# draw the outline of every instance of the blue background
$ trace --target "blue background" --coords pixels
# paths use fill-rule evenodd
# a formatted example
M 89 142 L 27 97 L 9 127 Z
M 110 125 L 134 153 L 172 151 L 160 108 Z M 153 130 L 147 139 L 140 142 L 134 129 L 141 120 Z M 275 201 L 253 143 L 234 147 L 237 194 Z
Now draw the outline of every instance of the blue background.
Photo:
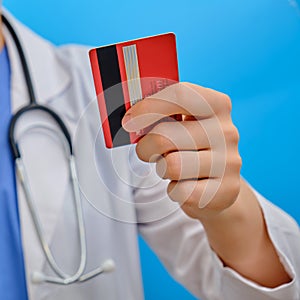
M 22 21 L 37 32 L 57 44 L 70 43 L 79 43 L 97 46 L 144 36 L 173 31 L 177 36 L 180 76 L 182 81 L 190 81 L 220 90 L 230 95 L 233 102 L 233 118 L 240 132 L 240 150 L 243 160 L 242 173 L 261 193 L 292 215 L 300 222 L 299 195 L 300 144 L 299 139 L 300 101 L 300 11 L 295 0 L 226 0 L 163 1 L 159 0 L 145 1 L 135 0 L 131 1 L 61 0 L 42 1 L 34 0 L 21 1 L 13 0 L 3 0 L 4 5 Z M 140 241 L 146 300 L 173 299 L 194 299 L 191 295 L 178 285 L 169 277 L 145 243 Z

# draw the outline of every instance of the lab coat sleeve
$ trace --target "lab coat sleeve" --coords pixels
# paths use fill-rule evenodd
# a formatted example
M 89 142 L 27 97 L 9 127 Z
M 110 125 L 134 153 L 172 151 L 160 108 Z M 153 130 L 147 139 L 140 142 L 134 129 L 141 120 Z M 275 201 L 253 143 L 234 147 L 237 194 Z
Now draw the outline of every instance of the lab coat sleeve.
M 299 227 L 292 218 L 269 202 L 260 195 L 256 193 L 257 198 L 262 208 L 269 233 L 283 265 L 292 278 L 291 282 L 272 289 L 260 286 L 246 279 L 231 268 L 225 267 L 210 247 L 205 232 L 201 223 L 186 216 L 180 208 L 168 198 L 166 192 L 167 182 L 158 179 L 154 180 L 155 176 L 141 176 L 139 185 L 135 182 L 134 195 L 136 203 L 140 234 L 156 254 L 172 276 L 198 298 L 213 300 L 249 300 L 258 299 L 262 300 L 273 299 L 289 299 L 293 300 L 300 299 L 299 281 L 300 265 L 300 240 Z

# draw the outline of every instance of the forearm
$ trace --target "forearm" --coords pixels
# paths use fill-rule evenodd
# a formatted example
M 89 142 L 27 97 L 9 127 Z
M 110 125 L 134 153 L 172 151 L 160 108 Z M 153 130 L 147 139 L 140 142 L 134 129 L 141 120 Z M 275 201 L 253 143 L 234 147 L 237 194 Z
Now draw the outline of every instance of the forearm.
M 268 287 L 274 287 L 287 282 L 291 280 L 289 276 L 285 271 L 281 263 L 267 232 L 262 212 L 258 202 L 255 196 L 247 184 L 242 179 L 240 193 L 235 203 L 230 207 L 214 217 L 200 220 L 205 228 L 211 246 L 221 259 L 225 265 L 230 267 L 245 277 L 261 285 Z

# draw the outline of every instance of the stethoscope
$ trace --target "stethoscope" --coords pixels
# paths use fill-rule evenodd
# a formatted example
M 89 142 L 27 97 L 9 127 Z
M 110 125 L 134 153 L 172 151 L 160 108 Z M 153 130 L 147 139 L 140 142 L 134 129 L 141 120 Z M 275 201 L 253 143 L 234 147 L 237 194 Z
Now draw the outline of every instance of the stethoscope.
M 68 130 L 61 118 L 52 110 L 48 107 L 41 105 L 37 103 L 27 62 L 19 39 L 15 31 L 5 16 L 2 15 L 2 19 L 13 39 L 19 55 L 30 100 L 28 104 L 18 110 L 11 120 L 9 128 L 9 140 L 13 156 L 15 162 L 16 172 L 18 178 L 24 191 L 25 196 L 37 234 L 42 249 L 51 269 L 58 275 L 56 276 L 49 276 L 43 273 L 36 271 L 31 274 L 31 278 L 34 283 L 39 283 L 46 282 L 66 285 L 78 282 L 83 282 L 105 272 L 113 271 L 115 266 L 113 260 L 109 259 L 105 260 L 100 267 L 96 268 L 88 273 L 84 274 L 87 258 L 87 250 L 84 221 L 78 180 L 71 138 Z M 52 120 L 56 123 L 63 134 L 69 153 L 69 168 L 74 196 L 74 202 L 78 226 L 80 246 L 81 255 L 79 264 L 76 272 L 72 275 L 65 273 L 58 265 L 45 238 L 45 236 L 37 210 L 36 206 L 33 200 L 26 175 L 25 169 L 19 149 L 17 141 L 14 135 L 16 125 L 21 116 L 27 112 L 37 110 L 42 111 L 50 116 Z

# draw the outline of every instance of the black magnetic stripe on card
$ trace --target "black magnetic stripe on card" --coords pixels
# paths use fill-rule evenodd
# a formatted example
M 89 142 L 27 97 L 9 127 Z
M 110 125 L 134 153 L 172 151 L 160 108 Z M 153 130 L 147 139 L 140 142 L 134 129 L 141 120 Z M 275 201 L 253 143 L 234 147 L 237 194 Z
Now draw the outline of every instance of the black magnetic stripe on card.
M 112 138 L 113 146 L 119 146 L 131 143 L 130 142 L 130 137 L 128 133 L 122 128 L 121 121 L 126 111 L 122 86 L 118 59 L 117 50 L 115 45 L 105 47 L 97 48 L 97 55 L 101 78 L 108 118 L 111 134 Z

